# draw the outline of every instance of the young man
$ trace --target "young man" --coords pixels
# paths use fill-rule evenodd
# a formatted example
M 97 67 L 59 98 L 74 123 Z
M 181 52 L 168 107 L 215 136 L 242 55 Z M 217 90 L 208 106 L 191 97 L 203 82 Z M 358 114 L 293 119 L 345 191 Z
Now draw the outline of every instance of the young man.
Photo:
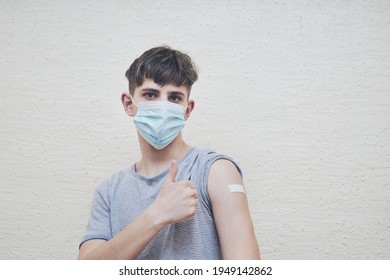
M 183 139 L 181 131 L 195 107 L 194 100 L 189 99 L 191 87 L 198 77 L 196 68 L 188 55 L 167 47 L 157 47 L 147 51 L 134 61 L 126 73 L 129 83 L 129 93 L 123 93 L 121 98 L 125 112 L 134 119 L 141 151 L 141 159 L 130 168 L 117 173 L 100 185 L 95 194 L 86 233 L 81 242 L 78 259 L 260 259 L 259 250 L 249 212 L 240 169 L 233 160 L 221 154 L 209 150 L 190 147 Z

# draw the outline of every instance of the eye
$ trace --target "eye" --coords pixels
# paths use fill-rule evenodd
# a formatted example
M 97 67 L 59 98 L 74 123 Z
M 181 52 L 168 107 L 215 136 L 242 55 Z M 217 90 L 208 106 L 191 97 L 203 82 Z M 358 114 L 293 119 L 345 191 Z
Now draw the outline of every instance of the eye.
M 169 97 L 171 102 L 175 102 L 176 103 L 181 101 L 183 99 L 178 95 L 172 95 Z
M 146 99 L 151 100 L 155 98 L 156 96 L 157 95 L 153 92 L 147 92 L 142 95 L 146 98 Z

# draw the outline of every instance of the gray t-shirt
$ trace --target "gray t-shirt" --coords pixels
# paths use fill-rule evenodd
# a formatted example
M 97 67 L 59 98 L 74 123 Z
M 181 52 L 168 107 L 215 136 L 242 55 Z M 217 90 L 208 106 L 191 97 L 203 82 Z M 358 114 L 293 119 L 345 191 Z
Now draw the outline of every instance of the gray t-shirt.
M 189 220 L 165 226 L 152 240 L 136 259 L 221 259 L 222 255 L 218 236 L 213 217 L 211 202 L 207 188 L 208 176 L 211 165 L 218 159 L 225 159 L 233 161 L 242 177 L 241 170 L 231 158 L 207 149 L 192 148 L 178 163 L 177 181 L 190 180 L 194 183 L 199 194 L 199 203 L 194 217 Z M 121 231 L 141 214 L 155 200 L 168 173 L 168 169 L 162 173 L 152 178 L 146 178 L 136 173 L 135 164 L 130 168 L 123 170 L 107 179 L 97 188 L 91 208 L 91 212 L 86 232 L 80 243 L 93 239 L 102 239 L 109 240 Z

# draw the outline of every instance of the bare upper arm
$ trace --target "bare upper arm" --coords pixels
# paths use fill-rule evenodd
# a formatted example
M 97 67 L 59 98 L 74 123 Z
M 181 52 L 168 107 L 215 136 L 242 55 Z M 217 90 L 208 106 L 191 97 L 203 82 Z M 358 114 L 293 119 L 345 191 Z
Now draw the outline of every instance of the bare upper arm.
M 238 184 L 243 186 L 243 181 L 235 165 L 229 160 L 222 159 L 215 162 L 211 167 L 208 182 L 208 190 L 212 204 L 213 213 L 221 244 L 222 252 L 224 259 L 259 259 L 260 255 L 258 246 L 253 227 L 253 224 L 250 216 L 246 193 L 232 192 L 227 187 L 232 184 Z

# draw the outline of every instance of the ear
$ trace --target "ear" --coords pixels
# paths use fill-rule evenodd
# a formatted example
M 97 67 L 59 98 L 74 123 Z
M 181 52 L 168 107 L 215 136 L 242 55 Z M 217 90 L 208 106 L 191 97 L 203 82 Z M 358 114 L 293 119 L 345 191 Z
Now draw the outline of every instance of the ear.
M 188 104 L 186 109 L 184 113 L 184 117 L 186 121 L 190 116 L 192 112 L 194 109 L 195 105 L 195 101 L 193 100 L 188 100 Z
M 127 114 L 132 117 L 135 115 L 135 106 L 133 102 L 133 100 L 129 93 L 124 92 L 121 96 L 121 100 L 125 111 L 126 113 Z

